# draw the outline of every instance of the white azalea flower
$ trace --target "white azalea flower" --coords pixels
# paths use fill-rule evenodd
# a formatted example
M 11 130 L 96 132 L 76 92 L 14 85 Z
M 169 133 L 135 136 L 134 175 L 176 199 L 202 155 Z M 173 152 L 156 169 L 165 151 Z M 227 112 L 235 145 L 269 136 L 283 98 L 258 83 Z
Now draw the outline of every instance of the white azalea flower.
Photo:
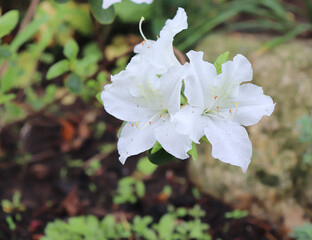
M 120 155 L 119 159 L 123 164 L 128 157 L 143 152 L 152 148 L 157 140 L 167 152 L 178 158 L 183 159 L 188 157 L 187 153 L 191 148 L 192 141 L 188 136 L 178 133 L 171 121 L 171 115 L 179 111 L 180 107 L 180 94 L 182 83 L 181 71 L 175 67 L 171 68 L 168 72 L 160 76 L 155 73 L 146 62 L 138 62 L 133 58 L 125 70 L 118 74 L 112 77 L 112 84 L 106 85 L 101 97 L 107 112 L 116 117 L 127 122 L 123 128 L 118 143 L 118 151 Z
M 109 8 L 112 5 L 116 3 L 121 2 L 121 0 L 103 0 L 102 4 L 102 8 L 105 9 Z M 145 3 L 149 4 L 153 2 L 153 0 L 130 0 L 133 2 L 138 4 Z
M 142 29 L 142 22 L 144 18 L 141 19 L 140 24 L 140 32 L 144 40 L 141 44 L 139 44 L 134 48 L 134 52 L 138 54 L 135 57 L 140 59 L 141 61 L 145 61 L 149 63 L 153 67 L 158 68 L 158 73 L 161 74 L 167 71 L 169 67 L 181 65 L 177 59 L 174 54 L 173 47 L 173 39 L 176 34 L 188 27 L 187 20 L 187 16 L 183 8 L 178 8 L 177 12 L 174 18 L 166 21 L 165 25 L 161 31 L 159 37 L 156 41 L 152 40 L 148 40 L 144 35 Z
M 188 75 L 185 79 L 185 89 L 184 93 L 188 100 L 188 105 L 184 107 L 172 118 L 176 125 L 177 130 L 181 133 L 189 135 L 192 140 L 197 143 L 205 135 L 212 145 L 212 156 L 222 161 L 228 163 L 238 166 L 245 172 L 249 164 L 252 153 L 252 147 L 246 129 L 240 125 L 248 126 L 256 123 L 265 115 L 270 116 L 274 109 L 274 105 L 271 97 L 264 95 L 261 87 L 248 83 L 240 84 L 252 80 L 252 68 L 250 63 L 244 56 L 240 55 L 235 56 L 233 60 L 227 62 L 222 65 L 222 73 L 217 75 L 216 69 L 214 65 L 203 61 L 203 52 L 190 51 L 187 55 L 190 59 L 190 63 L 183 66 L 187 69 Z

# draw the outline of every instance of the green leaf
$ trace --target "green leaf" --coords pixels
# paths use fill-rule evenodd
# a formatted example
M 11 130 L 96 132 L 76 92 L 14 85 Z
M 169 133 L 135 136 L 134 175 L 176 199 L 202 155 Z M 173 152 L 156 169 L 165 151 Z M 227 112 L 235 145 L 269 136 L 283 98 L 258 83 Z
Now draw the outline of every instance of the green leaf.
M 56 3 L 61 4 L 67 3 L 69 0 L 54 0 Z
M 47 79 L 51 79 L 59 76 L 70 70 L 69 69 L 70 65 L 68 60 L 64 59 L 52 65 L 49 69 L 47 73 Z
M 145 193 L 145 186 L 143 182 L 141 181 L 137 181 L 135 185 L 136 192 L 139 198 L 140 198 L 144 197 Z
M 162 149 L 162 146 L 161 145 L 157 140 L 153 147 L 151 151 L 151 154 L 153 154 L 157 152 L 161 149 Z
M 228 61 L 229 55 L 229 51 L 226 52 L 220 55 L 214 63 L 215 68 L 216 66 L 217 74 L 220 74 L 222 71 L 222 64 Z
M 73 73 L 67 78 L 67 79 L 65 83 L 66 87 L 70 90 L 69 91 L 75 94 L 80 94 L 83 88 L 83 79 L 79 76 Z
M 46 23 L 49 19 L 50 17 L 47 15 L 43 15 L 43 16 L 32 21 L 15 37 L 10 46 L 12 51 L 13 52 L 17 51 L 19 47 L 31 38 L 38 30 L 42 24 Z
M 0 60 L 1 58 L 6 59 L 10 58 L 12 54 L 8 46 L 6 46 L 8 45 L 0 46 Z
M 2 104 L 10 101 L 14 99 L 15 98 L 15 94 L 6 94 L 8 95 L 4 95 L 0 96 L 0 104 Z
M 143 16 L 148 19 L 151 14 L 152 10 L 152 5 L 150 4 L 136 4 L 129 0 L 124 0 L 120 3 L 118 3 L 114 5 L 115 12 L 119 19 L 124 22 L 129 23 L 137 23 L 139 22 L 141 17 Z
M 107 9 L 103 9 L 102 6 L 102 1 L 98 0 L 89 0 L 90 6 L 91 11 L 96 20 L 102 24 L 108 24 L 112 23 L 115 17 L 115 14 L 114 7 L 112 6 Z
M 149 161 L 147 157 L 144 157 L 140 159 L 137 164 L 137 170 L 145 174 L 146 175 L 150 175 L 154 173 L 157 168 L 157 165 L 154 164 Z
M 0 17 L 0 38 L 1 38 L 6 35 L 10 33 L 16 26 L 18 22 L 19 18 L 19 12 L 16 10 L 12 10 L 8 12 L 7 13 Z
M 76 59 L 79 51 L 79 47 L 76 41 L 72 39 L 70 39 L 65 45 L 64 50 L 63 52 L 65 56 L 69 59 Z
M 194 161 L 196 161 L 198 157 L 196 145 L 193 141 L 192 145 L 192 149 L 188 151 L 188 155 L 189 153 L 192 157 Z
M 148 159 L 153 163 L 157 165 L 161 165 L 166 164 L 170 162 L 174 159 L 174 158 L 175 157 L 168 153 L 162 148 L 162 149 L 153 154 L 152 154 L 150 149 L 148 152 Z
M 103 104 L 103 100 L 102 102 L 101 95 L 102 91 L 98 92 L 96 95 L 96 99 L 97 99 L 99 103 L 101 103 L 102 106 Z

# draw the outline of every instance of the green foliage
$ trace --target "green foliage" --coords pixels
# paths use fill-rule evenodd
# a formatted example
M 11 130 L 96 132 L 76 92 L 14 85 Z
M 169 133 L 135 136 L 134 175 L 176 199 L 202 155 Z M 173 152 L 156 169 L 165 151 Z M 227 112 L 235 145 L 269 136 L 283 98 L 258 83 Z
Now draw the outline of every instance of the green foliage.
M 170 162 L 174 159 L 174 156 L 173 156 L 167 152 L 162 148 L 153 154 L 151 150 L 148 151 L 148 158 L 153 164 L 160 165 L 166 164 Z
M 79 47 L 76 41 L 72 39 L 71 39 L 65 44 L 64 49 L 63 55 L 64 54 L 66 58 L 71 59 L 76 59 L 79 51 Z
M 238 219 L 246 217 L 249 214 L 248 211 L 244 210 L 235 209 L 234 211 L 230 212 L 226 212 L 225 214 L 225 218 L 227 218 L 230 219 L 228 218 Z
M 310 223 L 304 223 L 301 227 L 297 227 L 294 229 L 294 233 L 292 233 L 289 235 L 297 240 L 308 240 L 312 239 L 312 224 Z
M 52 79 L 57 77 L 63 74 L 68 71 L 69 71 L 70 67 L 70 64 L 68 60 L 66 59 L 64 59 L 52 65 L 49 69 L 47 73 L 47 79 Z
M 21 203 L 21 193 L 17 191 L 13 194 L 12 201 L 11 201 L 7 199 L 3 199 L 1 202 L 2 211 L 8 214 L 5 219 L 9 227 L 12 231 L 16 229 L 16 222 L 18 222 L 22 220 L 22 218 L 20 214 L 20 212 L 25 211 L 25 205 Z
M 197 161 L 198 155 L 196 145 L 197 144 L 193 142 L 192 145 L 192 149 L 188 151 L 188 154 L 192 156 L 190 157 L 192 157 L 194 161 Z
M 114 6 L 112 6 L 107 9 L 103 9 L 102 6 L 102 1 L 94 0 L 89 0 L 90 8 L 93 15 L 95 17 L 97 21 L 103 24 L 108 24 L 112 23 L 115 17 L 115 15 Z
M 220 74 L 222 71 L 222 64 L 223 64 L 228 61 L 229 55 L 229 51 L 228 51 L 224 53 L 219 56 L 214 63 L 215 68 L 216 66 L 217 74 Z
M 125 177 L 119 180 L 117 190 L 114 196 L 113 197 L 113 201 L 115 204 L 134 203 L 138 201 L 138 199 L 143 198 L 145 194 L 145 185 L 143 181 L 145 176 L 146 177 L 154 173 L 154 172 L 157 168 L 157 165 L 152 164 L 148 159 L 147 157 L 143 157 L 138 161 L 137 166 L 135 173 L 131 176 Z
M 48 224 L 45 230 L 45 235 L 41 240 L 79 240 L 84 239 L 88 240 L 95 239 L 102 240 L 111 239 L 115 239 L 128 238 L 130 235 L 130 231 L 124 227 L 123 223 L 116 222 L 115 218 L 111 215 L 108 215 L 100 221 L 94 216 L 85 216 L 75 217 L 69 218 L 68 222 L 65 222 L 58 220 Z
M 0 27 L 1 25 L 0 32 L 0 38 L 1 38 L 6 35 L 10 33 L 16 26 L 18 22 L 19 18 L 19 12 L 16 10 L 12 10 L 8 12 L 7 13 L 0 17 Z
M 116 14 L 123 22 L 127 23 L 131 22 L 134 23 L 138 23 L 140 20 L 141 16 L 144 16 L 145 18 L 149 18 L 152 12 L 152 4 L 136 4 L 133 2 L 129 0 L 124 0 L 120 3 L 118 3 L 114 5 L 115 10 Z
M 153 223 L 152 217 L 148 216 L 135 216 L 130 223 L 121 218 L 119 222 L 113 215 L 107 214 L 102 220 L 98 220 L 96 217 L 89 215 L 90 216 L 70 217 L 67 222 L 57 220 L 48 224 L 45 229 L 45 235 L 41 240 L 78 240 L 82 239 L 89 240 L 93 239 L 104 240 L 127 238 L 157 240 L 199 239 L 204 240 L 210 240 L 211 238 L 207 231 L 209 228 L 208 224 L 202 223 L 199 217 L 194 217 L 189 213 L 195 210 L 193 209 L 180 208 L 176 209 L 171 206 L 168 213 L 162 216 L 158 223 Z M 191 219 L 187 221 L 183 220 L 185 218 Z M 194 207 L 197 209 L 200 207 L 196 206 Z

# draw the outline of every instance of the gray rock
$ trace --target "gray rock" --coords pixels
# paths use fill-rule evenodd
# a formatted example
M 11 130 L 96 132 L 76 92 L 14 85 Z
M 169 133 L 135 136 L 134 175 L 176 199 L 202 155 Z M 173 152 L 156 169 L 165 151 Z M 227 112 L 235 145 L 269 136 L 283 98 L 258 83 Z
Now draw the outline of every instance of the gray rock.
M 269 38 L 265 36 L 234 34 L 236 35 L 216 35 L 206 38 L 197 48 L 205 53 L 205 59 L 212 62 L 223 52 L 230 51 L 230 59 L 238 53 L 245 55 L 251 62 L 254 70 L 254 78 L 253 83 L 263 87 L 264 94 L 271 96 L 276 105 L 272 116 L 263 118 L 257 125 L 252 126 L 247 129 L 253 146 L 253 155 L 249 168 L 245 174 L 237 167 L 222 162 L 211 157 L 211 145 L 203 142 L 199 147 L 199 156 L 196 162 L 190 161 L 189 168 L 190 177 L 200 190 L 221 198 L 238 208 L 248 209 L 250 213 L 259 217 L 272 220 L 279 226 L 293 227 L 301 224 L 305 216 L 312 216 L 311 206 L 312 202 L 312 178 L 312 169 L 302 165 L 302 155 L 305 147 L 298 140 L 298 126 L 297 122 L 304 114 L 310 115 L 312 107 L 312 41 L 294 40 L 286 44 L 281 45 L 270 51 L 262 54 L 259 50 Z

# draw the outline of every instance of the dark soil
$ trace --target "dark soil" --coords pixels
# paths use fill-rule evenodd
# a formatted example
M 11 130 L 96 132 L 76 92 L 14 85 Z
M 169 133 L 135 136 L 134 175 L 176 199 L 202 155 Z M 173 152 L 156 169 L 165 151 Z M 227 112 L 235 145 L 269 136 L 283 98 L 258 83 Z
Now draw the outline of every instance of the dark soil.
M 145 180 L 146 188 L 145 197 L 135 204 L 113 205 L 112 200 L 112 195 L 116 189 L 118 181 L 122 177 L 131 175 L 135 169 L 137 159 L 142 156 L 129 158 L 124 166 L 118 161 L 118 153 L 114 149 L 110 154 L 101 156 L 101 167 L 90 177 L 85 172 L 85 166 L 75 167 L 69 167 L 68 160 L 80 159 L 85 163 L 99 153 L 99 147 L 109 143 L 116 144 L 116 134 L 121 122 L 110 116 L 99 105 L 97 109 L 88 109 L 91 103 L 85 104 L 77 100 L 75 104 L 69 107 L 62 107 L 61 111 L 34 114 L 30 118 L 11 124 L 3 129 L 0 136 L 0 199 L 12 199 L 13 193 L 20 190 L 22 197 L 22 202 L 25 206 L 24 212 L 16 209 L 11 212 L 5 212 L 0 208 L 0 239 L 39 239 L 44 233 L 44 228 L 48 222 L 58 219 L 66 220 L 70 216 L 93 214 L 101 218 L 107 214 L 124 214 L 130 222 L 135 215 L 151 215 L 156 222 L 167 210 L 167 206 L 171 204 L 177 207 L 192 207 L 198 203 L 207 214 L 202 220 L 210 225 L 210 233 L 214 239 L 250 239 L 254 240 L 267 239 L 271 240 L 284 238 L 273 228 L 271 223 L 261 221 L 251 215 L 240 219 L 225 219 L 224 214 L 234 209 L 221 200 L 202 193 L 200 198 L 194 198 L 192 191 L 194 187 L 190 181 L 186 171 L 187 161 L 178 161 L 159 167 L 151 177 Z M 6 216 L 15 216 L 15 212 L 21 215 L 21 221 L 16 221 L 16 230 L 10 230 L 6 220 Z M 102 136 L 96 137 L 96 125 L 100 122 L 105 122 L 106 130 Z M 160 193 L 166 184 L 172 187 L 172 195 L 168 198 L 161 197 Z M 95 184 L 97 191 L 90 191 L 90 184 Z M 63 174 L 66 168 L 68 174 Z

